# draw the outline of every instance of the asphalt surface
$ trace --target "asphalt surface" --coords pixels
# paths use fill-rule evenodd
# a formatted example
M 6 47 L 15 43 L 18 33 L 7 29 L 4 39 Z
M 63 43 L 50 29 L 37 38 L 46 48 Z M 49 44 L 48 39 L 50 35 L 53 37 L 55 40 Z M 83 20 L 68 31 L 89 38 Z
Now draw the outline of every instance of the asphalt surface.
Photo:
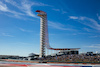
M 100 67 L 99 63 L 98 65 L 94 64 L 96 65 L 86 64 L 58 64 L 44 63 L 31 63 L 17 62 L 12 62 L 0 61 L 0 67 Z

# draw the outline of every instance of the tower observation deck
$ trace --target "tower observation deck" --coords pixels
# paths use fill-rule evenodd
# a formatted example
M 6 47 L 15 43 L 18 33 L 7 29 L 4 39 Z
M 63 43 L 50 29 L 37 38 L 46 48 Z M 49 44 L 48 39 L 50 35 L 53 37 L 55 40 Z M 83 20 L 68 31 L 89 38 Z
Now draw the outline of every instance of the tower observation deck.
M 43 11 L 39 10 L 35 11 L 39 13 L 36 15 L 40 17 L 40 57 L 44 57 L 45 55 L 45 48 L 52 50 L 79 50 L 81 48 L 54 48 L 50 47 L 49 43 L 48 30 L 47 16 L 47 13 Z

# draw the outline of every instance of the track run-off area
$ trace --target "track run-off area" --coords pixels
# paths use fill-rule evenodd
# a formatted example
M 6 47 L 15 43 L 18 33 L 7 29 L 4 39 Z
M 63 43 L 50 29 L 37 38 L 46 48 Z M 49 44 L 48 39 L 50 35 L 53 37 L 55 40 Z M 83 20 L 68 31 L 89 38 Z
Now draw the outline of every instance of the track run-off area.
M 94 64 L 77 64 L 73 63 L 69 64 L 65 64 L 61 63 L 62 64 L 50 63 L 31 63 L 17 62 L 12 62 L 0 61 L 0 67 L 100 67 L 100 65 L 98 64 L 92 65 Z

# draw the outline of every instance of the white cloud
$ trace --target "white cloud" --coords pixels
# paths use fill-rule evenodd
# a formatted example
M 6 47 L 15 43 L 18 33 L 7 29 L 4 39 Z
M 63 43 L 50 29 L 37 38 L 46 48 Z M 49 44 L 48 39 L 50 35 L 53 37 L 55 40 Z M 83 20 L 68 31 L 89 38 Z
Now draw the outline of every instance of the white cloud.
M 26 14 L 28 16 L 35 17 L 33 18 L 38 18 L 32 11 L 32 9 L 31 11 L 32 6 L 52 6 L 50 5 L 39 2 L 33 2 L 26 0 L 21 0 L 21 3 L 18 3 L 13 0 L 5 0 L 5 2 L 9 3 L 16 7 Z
M 2 33 L 2 36 L 12 37 L 16 37 L 15 36 L 7 34 L 8 33 Z
M 28 0 L 21 0 L 21 3 L 25 3 L 32 6 L 34 5 L 35 6 L 50 6 L 53 7 L 50 5 L 39 2 L 32 2 Z M 19 8 L 20 8 L 20 4 L 17 3 L 13 0 L 5 0 L 5 2 L 7 2 Z
M 97 30 L 100 30 L 100 24 L 98 24 L 98 22 L 93 19 L 86 17 L 82 17 L 78 18 L 82 21 L 79 22 L 90 27 Z
M 22 11 L 26 13 L 27 15 L 32 17 L 36 17 L 36 15 L 32 13 L 31 8 L 31 7 L 33 4 L 25 0 L 20 3 L 22 4 L 18 3 L 14 2 L 16 1 L 10 0 L 5 0 L 5 2 L 12 4 L 12 5 L 17 7 L 18 8 Z
M 7 4 L 3 4 L 1 1 L 0 3 L 0 11 L 9 12 L 9 10 L 6 5 Z
M 82 17 L 77 17 L 71 16 L 68 18 L 73 19 L 74 19 L 83 24 L 91 28 L 98 30 L 100 30 L 100 24 L 98 24 L 98 22 L 91 18 L 85 17 L 80 16 Z
M 48 21 L 48 25 L 54 28 L 62 30 L 72 30 L 74 29 L 65 28 L 65 25 L 62 24 L 57 22 Z
M 0 3 L 0 11 L 5 12 L 7 12 L 13 14 L 13 16 L 18 17 L 20 16 L 18 15 L 24 15 L 24 14 L 11 10 L 7 7 L 7 5 L 1 2 Z
M 100 37 L 100 35 L 96 35 L 94 36 L 90 36 L 90 38 L 95 38 Z
M 97 12 L 97 16 L 100 21 L 100 16 Z
M 82 28 L 88 32 L 92 31 L 88 28 Z
M 65 35 L 88 35 L 86 34 L 91 35 L 88 33 L 80 33 L 76 32 L 78 33 L 70 33 Z M 75 31 L 76 31 L 76 30 L 75 29 Z
M 24 32 L 33 32 L 33 31 L 22 29 L 24 28 L 20 28 L 18 29 Z
M 33 4 L 29 2 L 25 1 L 21 3 L 22 5 L 23 6 L 19 8 L 29 16 L 37 18 L 35 17 L 37 17 L 31 10 L 31 8 Z
M 63 14 L 67 13 L 67 11 L 62 10 L 64 9 L 59 9 L 53 8 L 52 10 L 60 12 Z
M 70 19 L 78 19 L 78 17 L 74 16 L 69 16 Z
M 39 2 L 33 2 L 31 3 L 35 6 L 46 6 L 53 7 L 53 6 L 46 4 Z
M 93 48 L 100 48 L 100 44 L 94 44 L 96 45 L 86 46 L 84 47 Z
M 56 11 L 60 11 L 60 9 L 57 9 L 53 8 L 52 10 Z

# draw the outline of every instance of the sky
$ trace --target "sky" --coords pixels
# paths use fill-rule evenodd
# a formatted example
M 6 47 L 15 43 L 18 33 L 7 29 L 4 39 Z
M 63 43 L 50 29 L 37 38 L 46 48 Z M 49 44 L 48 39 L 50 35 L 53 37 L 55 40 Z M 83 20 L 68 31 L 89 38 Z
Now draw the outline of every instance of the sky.
M 100 52 L 100 12 L 100 0 L 0 0 L 0 55 L 12 55 L 27 56 L 31 53 L 35 53 L 39 54 L 40 52 L 40 17 L 37 16 L 36 10 L 41 10 L 46 12 L 47 14 L 48 23 L 49 41 L 51 47 L 56 48 L 82 48 L 78 51 L 80 51 L 80 53 L 89 51 L 93 51 L 95 53 L 97 50 L 99 54 Z

